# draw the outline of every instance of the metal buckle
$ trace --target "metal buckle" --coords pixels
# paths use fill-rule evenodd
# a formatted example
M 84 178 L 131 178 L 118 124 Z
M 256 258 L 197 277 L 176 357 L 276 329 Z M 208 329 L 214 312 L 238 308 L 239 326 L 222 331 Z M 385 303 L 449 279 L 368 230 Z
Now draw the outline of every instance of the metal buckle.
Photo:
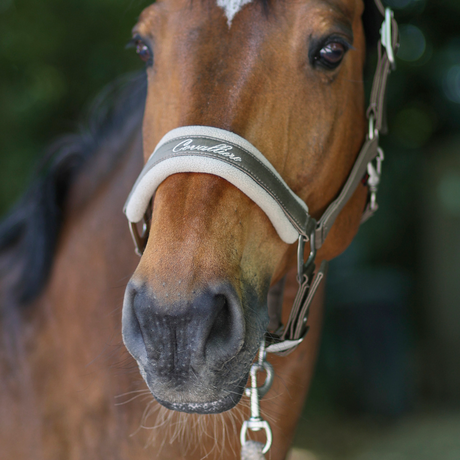
M 379 147 L 377 151 L 379 153 L 375 159 L 375 167 L 372 161 L 368 163 L 367 167 L 368 175 L 369 173 L 368 183 L 370 194 L 370 211 L 375 212 L 378 208 L 377 200 L 376 200 L 378 188 L 380 181 L 382 167 L 382 163 L 384 159 L 384 155 L 383 150 Z
M 296 339 L 286 337 L 290 329 L 294 327 L 293 323 L 299 320 L 298 316 L 302 310 L 303 303 L 307 298 L 309 294 L 312 278 L 315 268 L 315 262 L 317 250 L 316 247 L 316 221 L 312 220 L 314 224 L 308 239 L 304 234 L 299 235 L 297 253 L 297 280 L 299 284 L 299 288 L 295 299 L 294 304 L 291 308 L 291 312 L 289 320 L 285 327 L 280 327 L 280 329 L 274 333 L 269 335 L 269 343 L 267 351 L 273 353 L 281 353 L 293 349 L 302 342 L 308 330 L 308 326 Z M 310 243 L 310 253 L 307 262 L 303 263 L 304 257 L 305 244 L 308 240 Z M 303 324 L 305 327 L 306 318 L 303 318 Z
M 391 65 L 392 70 L 396 69 L 395 68 L 395 64 L 394 49 L 392 39 L 392 22 L 394 15 L 393 11 L 389 8 L 385 8 L 385 19 L 382 23 L 382 26 L 380 31 L 381 37 L 381 43 L 385 48 L 387 53 L 388 59 Z
M 294 340 L 284 340 L 280 342 L 276 342 L 271 344 L 267 346 L 267 352 L 272 353 L 280 353 L 289 350 L 298 346 L 304 339 L 308 331 L 308 326 L 305 330 L 304 334 L 298 339 Z
M 299 235 L 298 243 L 297 258 L 298 268 L 297 281 L 302 284 L 307 271 L 310 266 L 314 263 L 316 256 L 316 224 L 311 232 L 309 239 L 308 239 L 303 235 Z M 304 254 L 305 244 L 308 240 L 310 243 L 310 253 L 309 257 L 305 263 L 303 262 L 304 258 Z
M 369 140 L 372 140 L 379 135 L 379 131 L 375 128 L 375 108 L 372 108 L 370 112 L 368 117 L 369 123 L 369 127 L 368 136 Z

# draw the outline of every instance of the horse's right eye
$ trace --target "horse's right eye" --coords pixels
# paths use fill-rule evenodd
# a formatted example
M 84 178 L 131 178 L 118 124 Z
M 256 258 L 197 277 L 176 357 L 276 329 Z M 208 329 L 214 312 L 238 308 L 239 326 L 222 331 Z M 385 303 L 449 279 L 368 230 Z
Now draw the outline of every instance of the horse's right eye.
M 150 65 L 153 61 L 153 54 L 150 49 L 148 45 L 143 42 L 143 41 L 139 39 L 137 40 L 136 41 L 136 51 L 137 53 L 143 61 Z
M 153 53 L 150 47 L 142 38 L 137 35 L 135 35 L 132 40 L 128 43 L 127 47 L 135 47 L 136 52 L 143 61 L 149 66 L 153 64 Z

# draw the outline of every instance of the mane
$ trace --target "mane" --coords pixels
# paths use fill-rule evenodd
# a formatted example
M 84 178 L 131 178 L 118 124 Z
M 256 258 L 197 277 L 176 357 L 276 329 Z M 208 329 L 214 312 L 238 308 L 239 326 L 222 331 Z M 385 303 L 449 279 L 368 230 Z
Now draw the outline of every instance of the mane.
M 36 169 L 32 183 L 4 220 L 0 225 L 0 317 L 4 308 L 27 305 L 38 296 L 44 287 L 49 276 L 60 231 L 67 212 L 66 203 L 72 186 L 90 161 L 107 154 L 103 168 L 98 168 L 92 181 L 96 186 L 84 192 L 88 195 L 93 193 L 123 155 L 124 150 L 116 147 L 124 144 L 141 125 L 146 95 L 146 78 L 144 73 L 123 77 L 106 87 L 94 101 L 87 120 L 76 134 L 65 135 L 54 143 Z M 86 169 L 84 174 L 92 174 Z

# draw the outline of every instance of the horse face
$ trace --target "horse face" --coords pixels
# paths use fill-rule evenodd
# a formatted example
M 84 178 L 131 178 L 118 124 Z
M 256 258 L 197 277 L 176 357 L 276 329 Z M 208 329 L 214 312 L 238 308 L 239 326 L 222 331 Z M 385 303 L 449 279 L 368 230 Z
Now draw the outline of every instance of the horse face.
M 148 95 L 143 129 L 145 159 L 149 157 L 160 138 L 167 132 L 179 126 L 200 125 L 219 127 L 239 134 L 263 152 L 289 185 L 308 205 L 313 216 L 318 218 L 343 185 L 361 145 L 364 134 L 364 105 L 362 75 L 365 47 L 361 16 L 363 9 L 362 0 L 249 1 L 235 14 L 221 6 L 225 1 L 162 0 L 145 10 L 134 30 L 141 53 L 152 61 L 148 68 Z M 142 374 L 155 397 L 168 408 L 187 412 L 212 413 L 230 409 L 239 401 L 254 357 L 268 323 L 266 303 L 268 289 L 295 263 L 295 248 L 282 242 L 265 214 L 245 195 L 223 179 L 209 174 L 182 173 L 171 176 L 160 185 L 155 196 L 150 234 L 145 252 L 127 288 L 123 313 L 123 332 L 125 343 L 138 362 Z M 358 190 L 339 216 L 317 258 L 333 258 L 348 245 L 358 228 L 366 194 L 363 187 Z

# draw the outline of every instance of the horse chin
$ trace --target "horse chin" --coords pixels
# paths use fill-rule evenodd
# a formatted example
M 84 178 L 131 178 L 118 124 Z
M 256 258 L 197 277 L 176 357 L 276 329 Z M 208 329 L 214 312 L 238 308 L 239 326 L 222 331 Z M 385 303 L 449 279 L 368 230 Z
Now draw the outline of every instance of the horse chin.
M 170 410 L 187 413 L 206 414 L 215 414 L 224 412 L 232 409 L 239 403 L 243 394 L 249 375 L 249 370 L 252 360 L 248 363 L 241 363 L 230 371 L 231 375 L 243 376 L 238 380 L 229 378 L 229 375 L 211 376 L 208 373 L 207 377 L 201 376 L 198 381 L 179 384 L 178 383 L 167 379 L 165 380 L 157 375 L 150 369 L 148 372 L 143 366 L 138 363 L 140 372 L 153 396 L 160 404 Z
M 242 396 L 244 388 L 244 383 L 238 392 L 234 392 L 218 400 L 209 402 L 195 403 L 175 403 L 162 400 L 154 395 L 155 399 L 163 406 L 170 410 L 192 414 L 192 413 L 201 414 L 215 414 L 224 412 L 232 409 L 238 404 Z

